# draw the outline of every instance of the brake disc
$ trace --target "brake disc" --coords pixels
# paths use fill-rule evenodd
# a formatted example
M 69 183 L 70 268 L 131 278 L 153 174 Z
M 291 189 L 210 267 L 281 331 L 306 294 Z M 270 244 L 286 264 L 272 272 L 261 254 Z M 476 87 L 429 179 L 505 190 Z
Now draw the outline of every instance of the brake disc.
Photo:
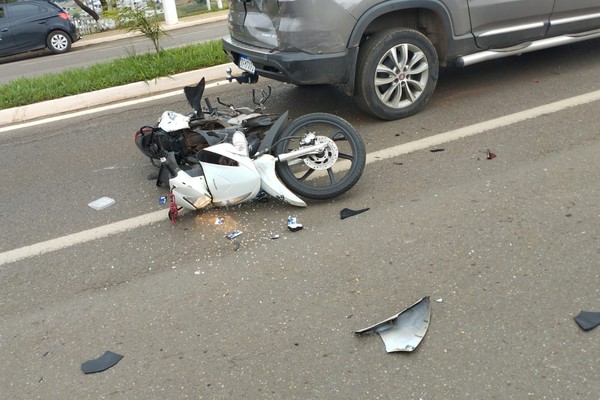
M 304 163 L 309 167 L 315 170 L 326 170 L 330 168 L 334 165 L 338 158 L 339 154 L 338 148 L 334 141 L 330 138 L 323 136 L 317 136 L 314 144 L 326 144 L 325 148 L 321 153 L 317 154 L 309 155 L 303 159 Z

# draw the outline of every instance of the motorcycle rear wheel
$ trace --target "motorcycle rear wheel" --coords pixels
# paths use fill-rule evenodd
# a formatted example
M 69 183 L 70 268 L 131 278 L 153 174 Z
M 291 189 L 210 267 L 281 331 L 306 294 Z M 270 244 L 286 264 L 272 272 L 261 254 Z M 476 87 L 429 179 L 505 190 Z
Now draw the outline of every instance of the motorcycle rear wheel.
M 298 195 L 309 199 L 320 200 L 332 199 L 341 195 L 349 190 L 357 183 L 363 172 L 366 161 L 366 150 L 363 140 L 351 124 L 342 118 L 332 114 L 324 113 L 311 113 L 295 119 L 282 133 L 277 139 L 276 154 L 286 153 L 300 148 L 300 142 L 307 134 L 312 133 L 317 137 L 317 141 L 328 144 L 325 151 L 318 155 L 311 155 L 298 159 L 277 163 L 276 172 L 284 184 L 292 191 Z

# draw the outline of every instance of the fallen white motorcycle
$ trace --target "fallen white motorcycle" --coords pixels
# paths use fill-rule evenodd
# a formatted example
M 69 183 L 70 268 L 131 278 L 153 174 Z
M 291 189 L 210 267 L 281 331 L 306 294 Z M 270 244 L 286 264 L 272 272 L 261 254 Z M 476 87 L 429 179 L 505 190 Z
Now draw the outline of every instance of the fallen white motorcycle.
M 155 126 L 146 126 L 135 132 L 135 144 L 159 169 L 157 185 L 168 182 L 171 202 L 169 217 L 175 223 L 179 209 L 200 210 L 210 205 L 225 206 L 253 200 L 264 192 L 294 206 L 305 207 L 306 203 L 301 197 L 316 200 L 330 199 L 342 195 L 357 183 L 365 167 L 366 153 L 363 141 L 353 126 L 340 117 L 326 113 L 314 113 L 301 116 L 288 124 L 288 111 L 279 116 L 261 112 L 271 93 L 263 91 L 258 101 L 253 90 L 253 98 L 256 108 L 240 108 L 218 101 L 225 109 L 217 109 L 205 98 L 206 108 L 202 110 L 201 101 L 205 84 L 203 78 L 198 85 L 183 88 L 187 99 L 195 112 L 187 115 L 165 110 Z

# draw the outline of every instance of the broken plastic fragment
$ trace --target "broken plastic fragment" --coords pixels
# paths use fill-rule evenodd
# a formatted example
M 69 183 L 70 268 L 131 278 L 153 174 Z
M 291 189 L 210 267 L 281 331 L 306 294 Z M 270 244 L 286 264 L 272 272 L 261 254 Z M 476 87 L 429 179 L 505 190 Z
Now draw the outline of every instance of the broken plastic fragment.
M 101 210 L 106 208 L 114 204 L 115 200 L 109 197 L 103 197 L 89 203 L 88 206 L 92 208 L 97 210 Z
M 358 210 L 353 210 L 346 208 L 345 208 L 340 211 L 340 218 L 343 219 L 368 211 L 371 208 L 366 208 Z
M 587 331 L 595 328 L 600 325 L 600 312 L 595 312 L 581 311 L 580 314 L 575 317 L 574 318 L 576 322 L 582 330 Z
M 241 235 L 243 232 L 239 230 L 235 230 L 235 231 L 225 236 L 229 239 L 233 239 Z
M 224 218 L 222 217 L 217 217 L 215 221 L 215 225 L 220 225 L 224 223 Z
M 159 199 L 159 204 L 162 205 L 166 204 L 167 200 L 168 200 L 167 196 L 161 196 Z
M 489 149 L 487 149 L 487 158 L 488 160 L 492 160 L 492 159 L 496 158 L 496 154 Z
M 81 364 L 81 368 L 84 373 L 87 374 L 95 373 L 103 371 L 117 364 L 124 356 L 117 354 L 110 351 L 106 351 L 103 355 L 98 358 L 93 360 L 89 360 Z
M 428 295 L 405 310 L 379 323 L 364 329 L 355 331 L 355 334 L 361 334 L 375 332 L 379 334 L 385 345 L 388 353 L 397 351 L 410 352 L 416 348 L 423 338 L 428 328 L 431 314 L 430 299 Z
M 303 227 L 304 226 L 300 223 L 298 221 L 297 217 L 291 216 L 289 217 L 288 218 L 288 229 L 293 232 L 295 232 L 302 229 Z
M 269 200 L 267 193 L 263 190 L 261 189 L 256 196 L 256 200 L 260 202 L 268 202 Z

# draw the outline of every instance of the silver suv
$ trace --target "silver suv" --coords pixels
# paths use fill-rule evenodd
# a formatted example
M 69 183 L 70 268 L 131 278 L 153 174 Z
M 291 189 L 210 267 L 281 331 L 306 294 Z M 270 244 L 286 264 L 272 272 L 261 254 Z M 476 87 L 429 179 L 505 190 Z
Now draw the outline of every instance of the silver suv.
M 440 66 L 456 65 L 465 66 L 487 60 L 600 37 L 600 0 L 229 0 L 229 35 L 223 39 L 223 48 L 232 60 L 247 73 L 246 80 L 252 82 L 262 76 L 299 85 L 340 84 L 347 95 L 353 95 L 361 108 L 372 115 L 388 120 L 402 118 L 416 113 L 424 107 L 434 91 Z

